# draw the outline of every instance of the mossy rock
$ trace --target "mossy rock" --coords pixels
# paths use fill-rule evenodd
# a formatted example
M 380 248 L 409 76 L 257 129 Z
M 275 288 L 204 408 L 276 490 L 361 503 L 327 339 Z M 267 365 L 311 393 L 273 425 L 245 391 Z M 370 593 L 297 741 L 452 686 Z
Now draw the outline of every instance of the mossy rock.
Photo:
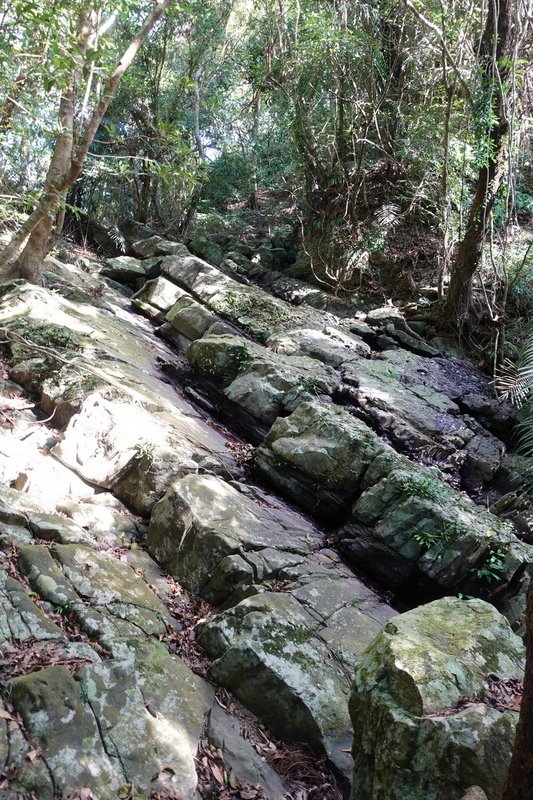
M 500 711 L 482 702 L 487 676 L 494 673 L 502 678 L 522 678 L 524 665 L 523 643 L 512 631 L 507 621 L 490 605 L 480 600 L 464 600 L 448 597 L 389 620 L 376 639 L 356 662 L 350 710 L 355 732 L 353 749 L 354 761 L 354 780 L 351 800 L 459 800 L 471 785 L 481 785 L 490 800 L 499 800 L 509 763 L 518 713 L 511 711 Z

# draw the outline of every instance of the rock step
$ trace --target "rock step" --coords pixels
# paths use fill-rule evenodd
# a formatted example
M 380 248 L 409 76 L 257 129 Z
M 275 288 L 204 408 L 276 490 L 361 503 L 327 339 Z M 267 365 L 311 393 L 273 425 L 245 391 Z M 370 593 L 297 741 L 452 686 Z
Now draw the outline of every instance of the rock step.
M 256 453 L 256 465 L 278 489 L 297 502 L 314 497 L 314 508 L 329 514 L 340 497 L 351 502 L 346 521 L 337 531 L 333 539 L 354 565 L 375 578 L 386 588 L 409 593 L 410 600 L 431 590 L 442 593 L 456 592 L 487 597 L 494 601 L 518 631 L 523 625 L 527 588 L 533 568 L 533 548 L 516 537 L 511 526 L 472 502 L 469 498 L 448 486 L 437 472 L 418 466 L 385 444 L 363 423 L 345 410 L 315 402 L 301 404 L 290 416 L 277 420 Z
M 273 508 L 260 504 L 214 476 L 189 475 L 173 484 L 153 509 L 147 539 L 148 549 L 161 565 L 193 592 L 224 610 L 199 628 L 199 642 L 215 660 L 209 670 L 217 682 L 229 688 L 282 738 L 306 742 L 325 751 L 334 764 L 345 773 L 351 768 L 347 750 L 352 735 L 346 707 L 354 658 L 375 638 L 383 623 L 395 613 L 345 567 L 314 526 L 283 508 Z
M 343 773 L 349 773 L 350 722 L 345 709 L 354 664 L 394 612 L 351 573 L 312 525 L 282 507 L 270 508 L 222 481 L 233 468 L 223 441 L 160 377 L 157 360 L 175 357 L 108 295 L 100 300 L 61 284 L 61 294 L 11 283 L 1 303 L 1 318 L 12 331 L 13 376 L 35 390 L 66 431 L 54 452 L 93 485 L 111 490 L 136 510 L 147 514 L 156 502 L 149 539 L 159 560 L 196 592 L 219 606 L 219 614 L 199 627 L 199 639 L 214 659 L 210 674 L 235 692 L 278 730 L 325 751 Z M 237 380 L 233 403 L 268 420 L 277 419 L 258 456 L 275 484 L 281 469 L 287 474 L 286 493 L 306 487 L 307 498 L 322 498 L 338 508 L 354 506 L 336 541 L 358 563 L 376 564 L 382 553 L 392 585 L 400 585 L 407 570 L 419 583 L 423 577 L 448 592 L 450 565 L 463 564 L 463 583 L 492 569 L 499 581 L 493 593 L 518 620 L 529 557 L 505 529 L 493 530 L 492 516 L 474 521 L 455 493 L 384 445 L 365 423 L 329 404 L 316 403 L 315 394 L 338 399 L 340 380 L 366 420 L 414 452 L 436 436 L 444 453 L 472 453 L 484 481 L 497 467 L 502 452 L 483 448 L 485 432 L 461 411 L 465 393 L 457 376 L 428 394 L 428 387 L 447 366 L 426 369 L 439 360 L 386 353 L 372 359 L 355 320 L 344 328 L 309 309 L 298 310 L 238 282 L 163 240 L 142 249 L 152 263 L 138 262 L 148 278 L 163 269 L 176 280 L 179 269 L 187 275 L 166 314 L 178 344 L 204 355 L 215 339 L 223 362 L 232 351 L 244 353 L 232 375 L 215 375 L 225 392 Z M 100 553 L 98 536 L 71 524 L 35 515 L 27 525 L 8 509 L 2 541 L 6 547 L 19 527 L 18 560 L 24 574 L 5 583 L 10 606 L 22 610 L 20 626 L 27 641 L 40 626 L 54 646 L 66 648 L 69 665 L 53 663 L 12 681 L 30 680 L 15 692 L 20 714 L 47 756 L 38 760 L 36 786 L 62 785 L 61 767 L 41 725 L 48 708 L 62 738 L 66 707 L 71 709 L 83 734 L 75 759 L 85 769 L 87 741 L 102 761 L 103 776 L 114 766 L 116 779 L 107 792 L 138 782 L 147 793 L 161 762 L 148 741 L 152 714 L 144 702 L 142 663 L 152 660 L 151 651 L 137 655 L 139 646 L 151 647 L 174 624 L 160 596 L 116 553 Z M 169 735 L 170 755 L 193 787 L 192 756 L 212 693 L 195 717 L 189 750 L 181 761 L 175 740 Z M 48 615 L 64 609 L 90 652 L 85 663 L 53 618 L 46 631 Z M 185 666 L 164 648 L 153 659 L 170 658 L 173 666 L 159 663 L 155 719 L 167 721 L 162 675 Z M 349 456 L 335 457 L 322 444 L 340 429 Z M 13 735 L 9 744 L 15 763 L 26 760 Z M 140 718 L 140 740 L 131 741 L 131 717 Z M 311 449 L 299 421 L 305 417 L 313 430 Z M 314 418 L 314 409 L 333 411 L 334 421 Z M 75 780 L 99 780 L 90 765 Z M 416 516 L 430 505 L 430 529 Z M 389 526 L 399 508 L 405 519 L 398 528 Z M 153 562 L 140 559 L 135 569 L 153 570 Z M 455 510 L 451 522 L 442 509 L 443 500 Z M 407 414 L 414 397 L 420 401 L 411 421 Z M 304 464 L 307 451 L 315 461 L 315 472 Z M 179 716 L 170 718 L 172 730 L 185 723 Z M 295 436 L 279 428 L 288 421 Z M 42 349 L 28 349 L 21 336 Z M 269 385 L 261 407 L 261 390 Z M 83 364 L 92 370 L 89 382 Z
M 374 329 L 360 320 L 353 319 L 346 321 L 310 308 L 294 307 L 255 286 L 246 285 L 199 258 L 181 253 L 163 258 L 160 265 L 164 277 L 157 279 L 157 290 L 148 288 L 137 296 L 145 308 L 150 308 L 150 296 L 163 293 L 170 298 L 172 281 L 189 294 L 189 298 L 181 296 L 174 307 L 165 307 L 167 318 L 179 331 L 175 340 L 182 349 L 206 332 L 219 315 L 253 338 L 286 356 L 308 356 L 338 369 L 343 384 L 338 398 L 354 404 L 377 431 L 390 437 L 399 449 L 424 457 L 427 450 L 452 474 L 461 478 L 470 492 L 478 492 L 494 476 L 502 460 L 504 447 L 489 431 L 505 432 L 514 418 L 512 409 L 494 398 L 489 380 L 473 367 L 466 368 L 459 361 L 440 357 L 436 350 L 420 356 L 423 343 L 417 341 L 418 354 L 405 350 L 393 342 L 392 348 L 375 356 L 365 340 L 376 336 Z M 395 309 L 388 308 L 367 315 L 368 322 L 381 328 L 385 322 L 406 323 Z
M 145 514 L 173 480 L 190 471 L 205 470 L 238 473 L 238 469 L 226 445 L 228 441 L 210 426 L 191 404 L 182 399 L 173 387 L 162 381 L 158 365 L 174 358 L 174 354 L 151 334 L 135 326 L 136 319 L 115 306 L 115 316 L 92 305 L 90 296 L 85 303 L 71 301 L 40 287 L 13 283 L 5 285 L 0 304 L 0 321 L 6 326 L 11 343 L 11 376 L 39 397 L 41 408 L 53 416 L 54 423 L 66 428 L 52 454 L 92 486 L 109 489 L 137 513 Z M 63 360 L 53 359 L 53 351 Z

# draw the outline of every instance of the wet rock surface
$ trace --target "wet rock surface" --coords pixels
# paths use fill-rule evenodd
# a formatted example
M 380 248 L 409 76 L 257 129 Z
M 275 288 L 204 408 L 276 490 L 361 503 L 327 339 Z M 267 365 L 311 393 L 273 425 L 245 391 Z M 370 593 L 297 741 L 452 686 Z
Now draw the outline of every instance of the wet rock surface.
M 305 743 L 328 757 L 340 775 L 349 776 L 354 723 L 356 771 L 353 800 L 377 799 L 369 754 L 377 716 L 390 747 L 379 751 L 382 785 L 396 791 L 391 752 L 407 736 L 409 759 L 431 749 L 434 760 L 404 774 L 414 800 L 425 775 L 435 774 L 450 751 L 472 767 L 454 770 L 427 798 L 459 797 L 478 784 L 492 800 L 507 762 L 517 711 L 467 707 L 449 715 L 443 705 L 478 691 L 489 670 L 519 677 L 522 652 L 505 619 L 483 601 L 442 600 L 448 611 L 439 616 L 433 603 L 399 617 L 387 599 L 412 604 L 457 591 L 490 599 L 520 631 L 533 550 L 510 526 L 457 490 L 466 488 L 474 498 L 508 493 L 509 461 L 500 435 L 507 434 L 513 413 L 495 402 L 486 377 L 425 343 L 391 307 L 361 316 L 351 305 L 274 272 L 276 247 L 253 265 L 248 251 L 225 253 L 197 240 L 193 255 L 183 246 L 133 226 L 127 239 L 133 255 L 112 260 L 95 276 L 50 258 L 45 289 L 14 281 L 1 287 L 0 324 L 10 347 L 3 392 L 18 403 L 0 430 L 0 534 L 1 647 L 8 665 L 6 703 L 13 720 L 0 735 L 0 751 L 11 771 L 10 789 L 52 798 L 87 785 L 99 799 L 164 791 L 173 796 L 196 800 L 195 754 L 203 732 L 221 752 L 227 780 L 262 784 L 265 797 L 284 797 L 282 781 L 243 737 L 239 726 L 213 702 L 215 685 L 226 687 L 283 739 Z M 208 657 L 203 677 L 194 673 L 176 646 L 185 623 L 174 615 L 180 590 L 216 607 L 196 627 L 196 639 Z M 242 466 L 249 449 L 188 399 L 196 396 L 258 444 L 251 463 Z M 501 757 L 484 770 L 470 743 L 477 736 L 488 753 L 496 746 Z M 397 649 L 409 669 L 387 684 L 383 671 Z M 255 477 L 319 521 L 321 527 L 254 483 Z M 150 323 L 131 313 L 130 305 L 155 322 L 169 345 L 154 335 Z M 347 708 L 355 667 L 358 698 Z M 448 618 L 465 633 L 461 641 L 451 636 Z M 476 658 L 490 640 L 494 652 L 481 663 Z M 442 702 L 430 711 L 423 704 L 440 693 Z M 432 658 L 418 659 L 421 641 Z M 116 279 L 131 287 L 118 292 Z

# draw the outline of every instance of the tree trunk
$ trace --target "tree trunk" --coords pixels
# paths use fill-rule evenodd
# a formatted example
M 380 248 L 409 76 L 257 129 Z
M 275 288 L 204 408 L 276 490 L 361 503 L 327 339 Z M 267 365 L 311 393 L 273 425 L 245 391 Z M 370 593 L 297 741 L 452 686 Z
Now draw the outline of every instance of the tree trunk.
M 251 132 L 251 150 L 252 172 L 252 179 L 253 183 L 251 192 L 248 203 L 252 210 L 259 210 L 259 163 L 258 142 L 260 118 L 260 97 L 259 90 L 256 90 L 253 102 L 253 122 Z
M 202 136 L 200 124 L 201 100 L 201 84 L 205 67 L 203 62 L 196 70 L 193 76 L 194 83 L 193 94 L 194 105 L 193 126 L 194 124 L 193 133 L 200 165 L 205 162 L 206 156 Z M 200 201 L 203 189 L 204 178 L 201 174 L 198 182 L 193 190 L 187 211 L 180 224 L 180 235 L 185 239 L 191 226 L 194 221 Z
M 481 47 L 481 64 L 483 75 L 483 91 L 488 93 L 490 110 L 487 116 L 492 119 L 492 126 L 487 130 L 486 153 L 485 162 L 480 168 L 475 186 L 474 195 L 463 239 L 459 243 L 455 262 L 452 271 L 447 300 L 446 316 L 455 326 L 462 327 L 468 319 L 470 312 L 472 280 L 480 262 L 490 214 L 501 182 L 501 165 L 505 142 L 509 126 L 507 117 L 508 103 L 504 88 L 509 74 L 514 55 L 516 22 L 513 15 L 512 0 L 489 0 L 487 19 Z
M 525 675 L 521 708 L 515 744 L 509 772 L 502 800 L 531 800 L 533 793 L 533 580 L 529 587 L 526 617 L 527 630 L 526 637 L 526 647 L 527 651 Z
M 113 72 L 109 77 L 88 121 L 84 127 L 78 145 L 74 145 L 74 125 L 75 105 L 83 69 L 85 52 L 92 33 L 90 24 L 91 14 L 87 8 L 81 11 L 78 29 L 78 49 L 80 59 L 73 72 L 71 85 L 63 93 L 60 104 L 59 115 L 60 129 L 41 196 L 35 209 L 0 254 L 0 280 L 9 277 L 22 277 L 34 283 L 41 283 L 42 263 L 50 248 L 50 236 L 66 190 L 70 188 L 79 176 L 93 140 L 111 101 L 115 95 L 123 75 L 132 62 L 147 36 L 160 18 L 171 0 L 159 0 L 124 53 Z

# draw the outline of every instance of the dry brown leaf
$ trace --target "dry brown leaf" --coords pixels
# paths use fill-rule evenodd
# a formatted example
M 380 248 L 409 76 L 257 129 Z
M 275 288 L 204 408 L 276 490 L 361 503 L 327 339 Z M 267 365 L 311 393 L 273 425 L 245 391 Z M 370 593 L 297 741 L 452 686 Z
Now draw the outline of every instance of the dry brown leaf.
M 213 765 L 210 765 L 211 772 L 213 776 L 218 783 L 222 785 L 224 782 L 224 776 L 222 770 L 215 764 L 211 764 Z

